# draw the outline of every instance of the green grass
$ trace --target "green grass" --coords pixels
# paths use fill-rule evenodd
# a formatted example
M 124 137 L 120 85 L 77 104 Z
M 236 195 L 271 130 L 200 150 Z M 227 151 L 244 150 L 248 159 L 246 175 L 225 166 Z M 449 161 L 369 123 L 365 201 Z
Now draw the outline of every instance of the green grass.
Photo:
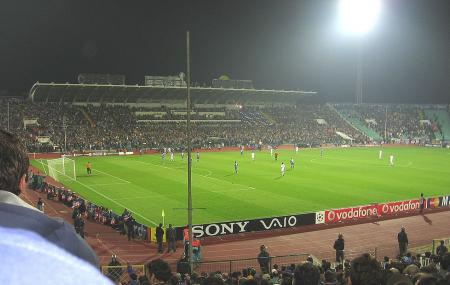
M 192 180 L 193 206 L 200 209 L 194 210 L 194 223 L 198 224 L 203 223 L 275 216 L 367 204 L 377 202 L 394 201 L 418 197 L 422 191 L 427 196 L 442 194 L 449 194 L 450 176 L 450 151 L 445 148 L 385 148 L 383 160 L 378 159 L 378 148 L 339 148 L 326 150 L 322 159 L 318 149 L 301 150 L 297 155 L 294 151 L 280 151 L 280 157 L 276 163 L 268 152 L 256 152 L 256 160 L 251 162 L 251 154 L 248 150 L 242 157 L 238 152 L 223 152 L 201 153 L 200 161 L 193 160 Z M 176 154 L 174 162 L 162 161 L 160 155 L 93 157 L 89 158 L 83 157 L 76 159 L 77 181 L 65 180 L 64 184 L 92 202 L 108 207 L 120 214 L 125 206 L 133 212 L 137 220 L 150 226 L 161 221 L 161 210 L 165 210 L 165 222 L 180 225 L 186 224 L 187 186 L 187 159 L 181 161 L 180 155 Z M 88 160 L 93 163 L 93 176 L 85 175 L 85 165 Z M 280 174 L 280 164 L 282 160 L 287 165 L 287 173 L 283 178 Z M 388 166 L 388 157 L 391 153 L 395 155 L 395 167 Z M 296 160 L 295 170 L 290 170 L 289 163 L 291 156 Z M 234 160 L 239 161 L 239 174 L 234 174 Z M 42 169 L 42 163 L 33 160 L 32 164 Z

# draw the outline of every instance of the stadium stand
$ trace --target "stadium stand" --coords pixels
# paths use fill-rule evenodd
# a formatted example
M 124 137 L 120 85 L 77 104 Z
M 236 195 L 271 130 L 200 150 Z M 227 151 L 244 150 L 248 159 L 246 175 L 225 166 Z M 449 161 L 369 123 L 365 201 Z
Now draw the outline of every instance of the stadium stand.
M 264 144 L 271 145 L 294 144 L 307 147 L 328 144 L 338 145 L 347 144 L 363 144 L 382 141 L 398 143 L 428 143 L 434 140 L 450 137 L 450 119 L 447 110 L 417 105 L 413 106 L 401 105 L 335 105 L 304 102 L 299 97 L 294 105 L 290 94 L 287 99 L 276 106 L 264 103 L 268 95 L 263 93 L 261 101 L 249 101 L 249 105 L 222 104 L 223 96 L 219 94 L 215 100 L 194 104 L 191 116 L 193 124 L 193 142 L 195 147 L 202 148 L 245 145 L 253 146 L 260 141 Z M 18 99 L 8 99 L 10 111 L 10 129 L 23 138 L 30 152 L 36 152 L 96 150 L 141 149 L 169 147 L 182 148 L 185 129 L 186 110 L 184 104 L 179 100 L 185 95 L 179 90 L 172 95 L 172 99 L 165 99 L 159 102 L 125 103 L 126 99 L 118 95 L 113 98 L 123 103 L 89 102 L 95 98 L 101 101 L 107 99 L 105 95 L 112 86 L 95 87 L 99 90 L 105 89 L 96 97 L 87 89 L 83 94 L 78 85 L 66 87 L 75 91 L 61 96 L 58 103 L 47 102 L 52 98 L 61 86 L 51 87 L 46 86 L 33 91 L 35 102 Z M 1 127 L 7 128 L 6 101 L 2 98 L 1 111 Z M 85 99 L 71 104 L 65 100 L 71 96 Z M 133 89 L 128 96 L 136 96 Z M 240 98 L 237 94 L 231 96 L 236 100 Z M 249 90 L 240 90 L 245 93 Z
M 434 129 L 434 133 L 437 139 L 438 138 L 443 140 L 447 140 L 450 136 L 450 117 L 448 111 L 442 108 L 427 108 L 426 110 L 425 108 L 425 113 L 428 119 L 430 119 L 433 123 Z
M 343 119 L 355 128 L 368 137 L 373 141 L 381 142 L 382 141 L 382 137 L 374 130 L 370 127 L 364 124 L 364 120 L 358 112 L 353 108 L 347 105 L 334 105 L 335 108 Z

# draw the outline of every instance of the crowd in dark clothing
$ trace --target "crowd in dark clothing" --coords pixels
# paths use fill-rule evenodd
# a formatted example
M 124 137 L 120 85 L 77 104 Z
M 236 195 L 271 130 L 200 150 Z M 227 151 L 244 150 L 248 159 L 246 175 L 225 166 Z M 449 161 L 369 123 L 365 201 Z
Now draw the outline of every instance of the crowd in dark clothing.
M 148 231 L 147 227 L 135 221 L 131 213 L 127 209 L 120 215 L 105 207 L 99 206 L 84 199 L 69 189 L 62 187 L 58 187 L 46 182 L 44 176 L 28 172 L 28 185 L 30 189 L 45 193 L 48 200 L 52 200 L 60 202 L 72 209 L 72 218 L 74 222 L 74 226 L 78 234 L 84 237 L 84 228 L 85 220 L 95 221 L 104 225 L 109 226 L 118 231 L 120 234 L 127 235 L 128 240 L 134 239 L 147 240 L 148 238 Z
M 410 143 L 428 142 L 434 139 L 434 126 L 432 121 L 426 120 L 423 108 L 418 105 L 412 105 L 392 104 L 388 105 L 374 104 L 351 105 L 347 104 L 340 104 L 335 106 L 342 111 L 347 112 L 351 112 L 352 116 L 357 116 L 360 121 L 368 127 L 376 131 L 382 137 L 386 139 L 386 142 L 401 142 L 406 141 Z
M 175 149 L 184 147 L 185 139 L 185 111 L 176 111 L 168 107 L 152 108 L 121 105 L 83 105 L 48 103 L 35 103 L 15 99 L 10 101 L 10 112 L 9 125 L 10 131 L 20 136 L 26 145 L 29 152 L 105 150 L 131 150 L 170 147 Z M 260 141 L 265 145 L 295 144 L 301 146 L 317 146 L 323 144 L 342 145 L 350 142 L 337 133 L 342 133 L 352 138 L 353 143 L 368 143 L 370 139 L 345 121 L 331 105 L 323 104 L 299 104 L 291 106 L 275 106 L 253 107 L 244 106 L 240 109 L 217 107 L 205 110 L 193 109 L 194 118 L 202 120 L 192 124 L 192 142 L 194 147 L 201 148 L 224 146 L 257 145 Z M 388 105 L 386 133 L 389 140 L 396 138 L 425 138 L 433 136 L 432 126 L 419 123 L 424 116 L 420 107 L 410 107 L 402 105 Z M 371 105 L 343 105 L 338 108 L 348 108 L 359 115 L 364 122 L 384 137 L 385 106 Z M 0 128 L 7 129 L 6 105 L 3 101 L 0 105 Z M 34 122 L 24 127 L 24 119 Z M 43 141 L 42 136 L 49 139 Z
M 370 255 L 366 253 L 351 260 L 347 260 L 343 263 L 333 266 L 333 264 L 325 260 L 318 262 L 309 256 L 306 261 L 299 264 L 281 265 L 274 264 L 270 267 L 265 268 L 265 261 L 261 262 L 263 270 L 258 270 L 254 268 L 245 268 L 240 271 L 230 272 L 221 272 L 181 273 L 173 273 L 168 271 L 169 265 L 160 259 L 151 262 L 161 263 L 167 274 L 159 279 L 163 284 L 172 285 L 277 285 L 366 285 L 417 284 L 421 285 L 428 284 L 434 284 L 439 285 L 450 284 L 450 254 L 446 253 L 438 260 L 432 260 L 428 265 L 421 265 L 417 259 L 398 259 L 392 260 L 386 257 L 380 262 Z M 137 279 L 143 284 L 149 281 L 146 275 L 129 277 L 130 281 Z M 129 270 L 128 275 L 136 273 Z

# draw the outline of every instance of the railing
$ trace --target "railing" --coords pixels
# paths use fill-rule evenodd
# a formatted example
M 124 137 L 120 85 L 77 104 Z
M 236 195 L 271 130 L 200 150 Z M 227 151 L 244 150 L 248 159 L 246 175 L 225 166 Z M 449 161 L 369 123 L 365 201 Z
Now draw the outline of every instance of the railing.
M 130 275 L 128 273 L 128 268 L 125 264 L 125 266 L 119 265 L 121 266 L 101 266 L 101 273 L 107 277 L 118 284 L 128 284 L 128 283 L 131 279 Z M 133 272 L 137 277 L 141 276 L 145 276 L 145 266 L 143 265 L 132 265 L 131 267 Z
M 242 269 L 253 268 L 258 271 L 260 270 L 260 267 L 256 257 L 254 258 L 240 259 L 208 261 L 203 261 L 195 263 L 194 267 L 194 271 L 199 272 L 217 272 L 217 271 L 230 273 L 238 271 L 242 271 Z M 297 254 L 278 256 L 271 256 L 269 259 L 269 268 L 273 268 L 275 264 L 280 267 L 284 265 L 299 264 L 307 260 L 309 254 L 305 253 Z

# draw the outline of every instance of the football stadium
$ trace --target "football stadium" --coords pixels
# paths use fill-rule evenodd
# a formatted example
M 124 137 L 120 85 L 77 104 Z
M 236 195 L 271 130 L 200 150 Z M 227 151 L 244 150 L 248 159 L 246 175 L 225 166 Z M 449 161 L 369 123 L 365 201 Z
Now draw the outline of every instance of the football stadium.
M 112 3 L 90 7 L 94 14 L 84 16 L 85 6 L 35 7 L 22 8 L 47 16 L 49 23 L 38 20 L 35 26 L 43 30 L 42 40 L 22 45 L 31 56 L 19 60 L 19 51 L 6 47 L 4 54 L 11 54 L 1 69 L 5 82 L 0 88 L 0 214 L 1 255 L 10 261 L 0 272 L 5 277 L 17 266 L 32 274 L 2 279 L 5 284 L 28 283 L 44 279 L 43 283 L 130 284 L 269 285 L 334 284 L 450 284 L 450 230 L 448 226 L 450 203 L 450 100 L 448 40 L 445 44 L 437 35 L 448 34 L 449 5 L 440 1 L 396 3 L 378 0 L 343 0 L 325 2 L 271 3 L 177 3 Z M 430 22 L 418 30 L 399 19 L 416 19 L 417 15 Z M 71 28 L 73 35 L 61 35 L 57 29 Z M 317 21 L 333 14 L 337 22 Z M 244 13 L 246 9 L 260 11 L 252 15 Z M 11 16 L 6 19 L 13 25 L 17 19 Z M 26 32 L 32 27 L 16 26 Z M 11 36 L 11 43 L 21 44 Z M 394 22 L 397 28 L 386 28 Z

